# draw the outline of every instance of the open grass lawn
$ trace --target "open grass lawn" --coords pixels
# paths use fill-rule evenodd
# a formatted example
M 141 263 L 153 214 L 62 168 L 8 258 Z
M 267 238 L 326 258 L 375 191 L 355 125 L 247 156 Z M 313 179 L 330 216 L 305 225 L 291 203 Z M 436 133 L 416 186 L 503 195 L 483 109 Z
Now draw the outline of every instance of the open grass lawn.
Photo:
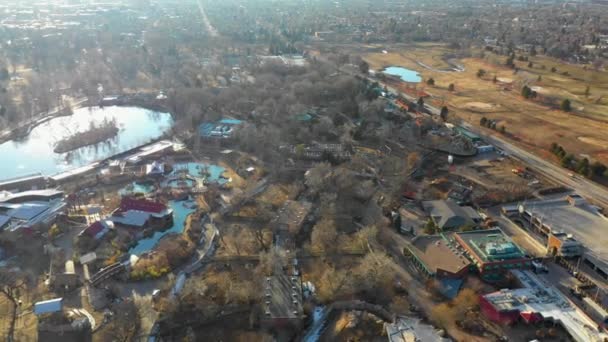
M 427 86 L 424 82 L 417 85 L 434 96 L 433 104 L 447 104 L 451 112 L 461 119 L 478 126 L 482 116 L 499 121 L 520 143 L 539 153 L 545 153 L 552 142 L 560 144 L 569 152 L 580 154 L 608 163 L 608 81 L 608 72 L 592 70 L 590 65 L 586 71 L 582 66 L 566 64 L 544 56 L 531 57 L 532 67 L 528 67 L 528 62 L 514 61 L 519 69 L 517 73 L 503 65 L 507 57 L 485 52 L 486 58 L 468 58 L 457 60 L 467 69 L 463 72 L 442 72 L 438 69 L 449 67 L 444 58 L 452 52 L 445 47 L 433 44 L 427 44 L 391 50 L 386 53 L 369 53 L 364 56 L 372 69 L 377 70 L 393 65 L 401 66 L 418 71 L 425 81 L 432 77 L 435 81 L 435 87 Z M 539 101 L 526 100 L 520 95 L 523 84 L 532 87 L 539 95 Z M 561 100 L 566 98 L 571 99 L 573 111 L 569 113 L 557 109 Z M 487 72 L 483 78 L 477 77 L 478 69 L 483 69 Z M 455 84 L 455 91 L 450 93 L 447 89 L 450 83 Z M 590 86 L 590 96 L 585 96 L 586 86 Z M 553 106 L 541 102 L 553 99 Z M 421 67 L 419 61 L 432 68 Z M 492 82 L 495 75 L 499 82 Z M 550 71 L 555 66 L 556 72 Z M 478 51 L 472 55 L 478 56 Z

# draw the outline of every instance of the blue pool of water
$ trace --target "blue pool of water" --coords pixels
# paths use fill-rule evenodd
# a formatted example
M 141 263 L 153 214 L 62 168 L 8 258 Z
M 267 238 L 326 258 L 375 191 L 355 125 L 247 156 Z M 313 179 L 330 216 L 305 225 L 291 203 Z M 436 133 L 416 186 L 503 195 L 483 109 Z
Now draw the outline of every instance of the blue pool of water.
M 408 82 L 417 83 L 422 81 L 421 75 L 416 71 L 401 67 L 397 67 L 393 66 L 394 67 L 389 67 L 383 70 L 384 73 L 387 74 L 400 77 L 403 81 Z
M 87 107 L 74 110 L 71 116 L 60 117 L 54 118 L 33 128 L 27 137 L 22 139 L 9 141 L 0 144 L 0 180 L 6 179 L 39 172 L 45 175 L 51 175 L 98 161 L 147 143 L 151 140 L 159 137 L 172 126 L 173 120 L 169 113 L 158 112 L 136 107 Z M 79 132 L 86 131 L 92 123 L 101 123 L 104 119 L 115 120 L 120 130 L 117 137 L 95 145 L 83 147 L 66 153 L 54 153 L 54 146 L 58 141 Z
M 174 170 L 171 175 L 178 175 L 181 171 L 186 170 L 189 175 L 195 178 L 204 178 L 207 171 L 209 174 L 207 178 L 206 178 L 208 182 L 212 182 L 220 184 L 223 184 L 227 182 L 227 179 L 222 178 L 221 175 L 226 171 L 225 168 L 215 165 L 211 165 L 203 163 L 196 163 L 192 162 L 188 163 L 179 163 L 174 165 Z
M 148 194 L 154 191 L 155 187 L 153 183 L 149 183 L 145 182 L 145 183 L 134 182 L 119 191 L 119 195 L 123 196 L 137 193 Z
M 167 181 L 167 185 L 174 188 L 191 187 L 195 186 L 195 181 L 191 179 L 185 178 L 187 179 L 174 179 Z
M 139 240 L 138 244 L 129 250 L 129 254 L 138 256 L 153 249 L 162 237 L 168 234 L 174 233 L 178 234 L 182 233 L 185 227 L 185 223 L 187 216 L 194 212 L 196 210 L 191 208 L 193 201 L 170 201 L 169 205 L 173 210 L 173 226 L 162 232 L 157 232 L 151 237 Z

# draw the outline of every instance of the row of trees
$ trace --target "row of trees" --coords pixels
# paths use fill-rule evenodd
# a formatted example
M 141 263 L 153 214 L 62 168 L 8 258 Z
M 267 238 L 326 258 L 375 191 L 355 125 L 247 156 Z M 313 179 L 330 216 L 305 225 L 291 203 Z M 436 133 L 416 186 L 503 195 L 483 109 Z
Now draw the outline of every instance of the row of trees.
M 521 95 L 526 99 L 533 99 L 537 98 L 538 95 L 536 91 L 532 90 L 533 89 L 526 85 L 522 86 Z M 570 100 L 568 99 L 563 99 L 560 104 L 560 109 L 565 112 L 570 112 L 572 109 L 572 105 Z M 588 86 L 586 92 L 587 95 L 589 91 L 589 87 Z
M 497 121 L 496 120 L 492 120 L 485 117 L 480 118 L 480 125 L 484 127 L 499 131 L 504 134 L 505 132 L 506 134 L 506 126 L 502 125 L 498 127 L 497 125 Z
M 589 160 L 586 158 L 577 159 L 573 154 L 567 152 L 563 147 L 556 143 L 552 143 L 550 149 L 551 152 L 560 160 L 561 166 L 572 170 L 588 178 L 599 177 L 603 177 L 608 178 L 608 168 L 598 160 L 591 164 Z

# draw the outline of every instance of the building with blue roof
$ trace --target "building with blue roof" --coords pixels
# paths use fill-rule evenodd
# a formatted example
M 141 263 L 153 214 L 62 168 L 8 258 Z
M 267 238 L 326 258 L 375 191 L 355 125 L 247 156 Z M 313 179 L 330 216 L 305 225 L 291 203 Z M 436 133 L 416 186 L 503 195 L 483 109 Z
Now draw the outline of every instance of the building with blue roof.
M 34 313 L 39 316 L 40 315 L 49 313 L 53 313 L 62 311 L 63 307 L 63 298 L 56 298 L 54 299 L 38 302 L 34 304 Z
M 50 226 L 54 221 L 56 217 L 66 206 L 62 192 L 53 190 L 40 190 L 36 191 L 29 191 L 13 194 L 10 193 L 0 196 L 0 231 L 17 231 L 21 228 L 30 228 L 39 224 Z
M 241 120 L 229 118 L 225 118 L 219 121 L 220 124 L 233 125 L 239 125 L 243 123 L 243 121 Z
M 236 119 L 228 118 L 224 118 L 216 122 L 206 122 L 199 125 L 198 129 L 200 137 L 213 139 L 216 138 L 230 138 L 234 133 L 237 127 L 241 125 L 243 121 Z

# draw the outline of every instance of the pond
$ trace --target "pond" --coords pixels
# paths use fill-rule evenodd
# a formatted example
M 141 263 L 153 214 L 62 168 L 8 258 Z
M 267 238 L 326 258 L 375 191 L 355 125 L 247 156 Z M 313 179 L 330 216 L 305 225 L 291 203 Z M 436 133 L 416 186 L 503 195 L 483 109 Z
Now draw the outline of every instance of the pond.
M 175 179 L 168 180 L 166 184 L 170 187 L 173 188 L 189 188 L 194 187 L 196 183 L 195 180 L 188 178 L 173 178 Z
M 200 179 L 204 179 L 205 181 L 220 184 L 225 184 L 228 180 L 221 175 L 227 170 L 220 166 L 201 163 L 190 162 L 188 163 L 180 163 L 173 165 L 174 169 L 170 176 L 178 177 L 180 173 L 185 172 L 190 176 L 194 178 Z
M 120 196 L 126 196 L 136 194 L 148 194 L 157 189 L 153 182 L 143 181 L 145 182 L 133 182 L 128 185 L 124 188 L 119 191 Z
M 186 201 L 169 201 L 169 205 L 173 212 L 173 225 L 168 229 L 164 231 L 154 233 L 151 237 L 142 239 L 138 241 L 137 245 L 130 249 L 129 254 L 138 256 L 153 249 L 161 238 L 166 235 L 174 233 L 178 234 L 182 233 L 185 227 L 185 223 L 187 216 L 194 212 L 195 210 L 193 201 L 188 200 Z
M 138 107 L 113 107 L 104 108 L 94 107 L 88 107 L 76 109 L 73 115 L 54 118 L 35 127 L 31 131 L 25 138 L 10 141 L 0 144 L 0 180 L 17 177 L 24 175 L 40 172 L 45 175 L 51 175 L 107 158 L 144 144 L 159 137 L 172 126 L 173 120 L 169 113 L 158 112 Z M 54 146 L 58 141 L 79 132 L 86 131 L 92 123 L 101 123 L 104 119 L 115 120 L 120 130 L 117 136 L 99 144 L 84 147 L 65 153 L 54 153 Z
M 422 81 L 421 75 L 416 71 L 401 67 L 392 66 L 384 69 L 383 73 L 390 75 L 397 76 L 402 80 L 406 82 L 417 83 Z

